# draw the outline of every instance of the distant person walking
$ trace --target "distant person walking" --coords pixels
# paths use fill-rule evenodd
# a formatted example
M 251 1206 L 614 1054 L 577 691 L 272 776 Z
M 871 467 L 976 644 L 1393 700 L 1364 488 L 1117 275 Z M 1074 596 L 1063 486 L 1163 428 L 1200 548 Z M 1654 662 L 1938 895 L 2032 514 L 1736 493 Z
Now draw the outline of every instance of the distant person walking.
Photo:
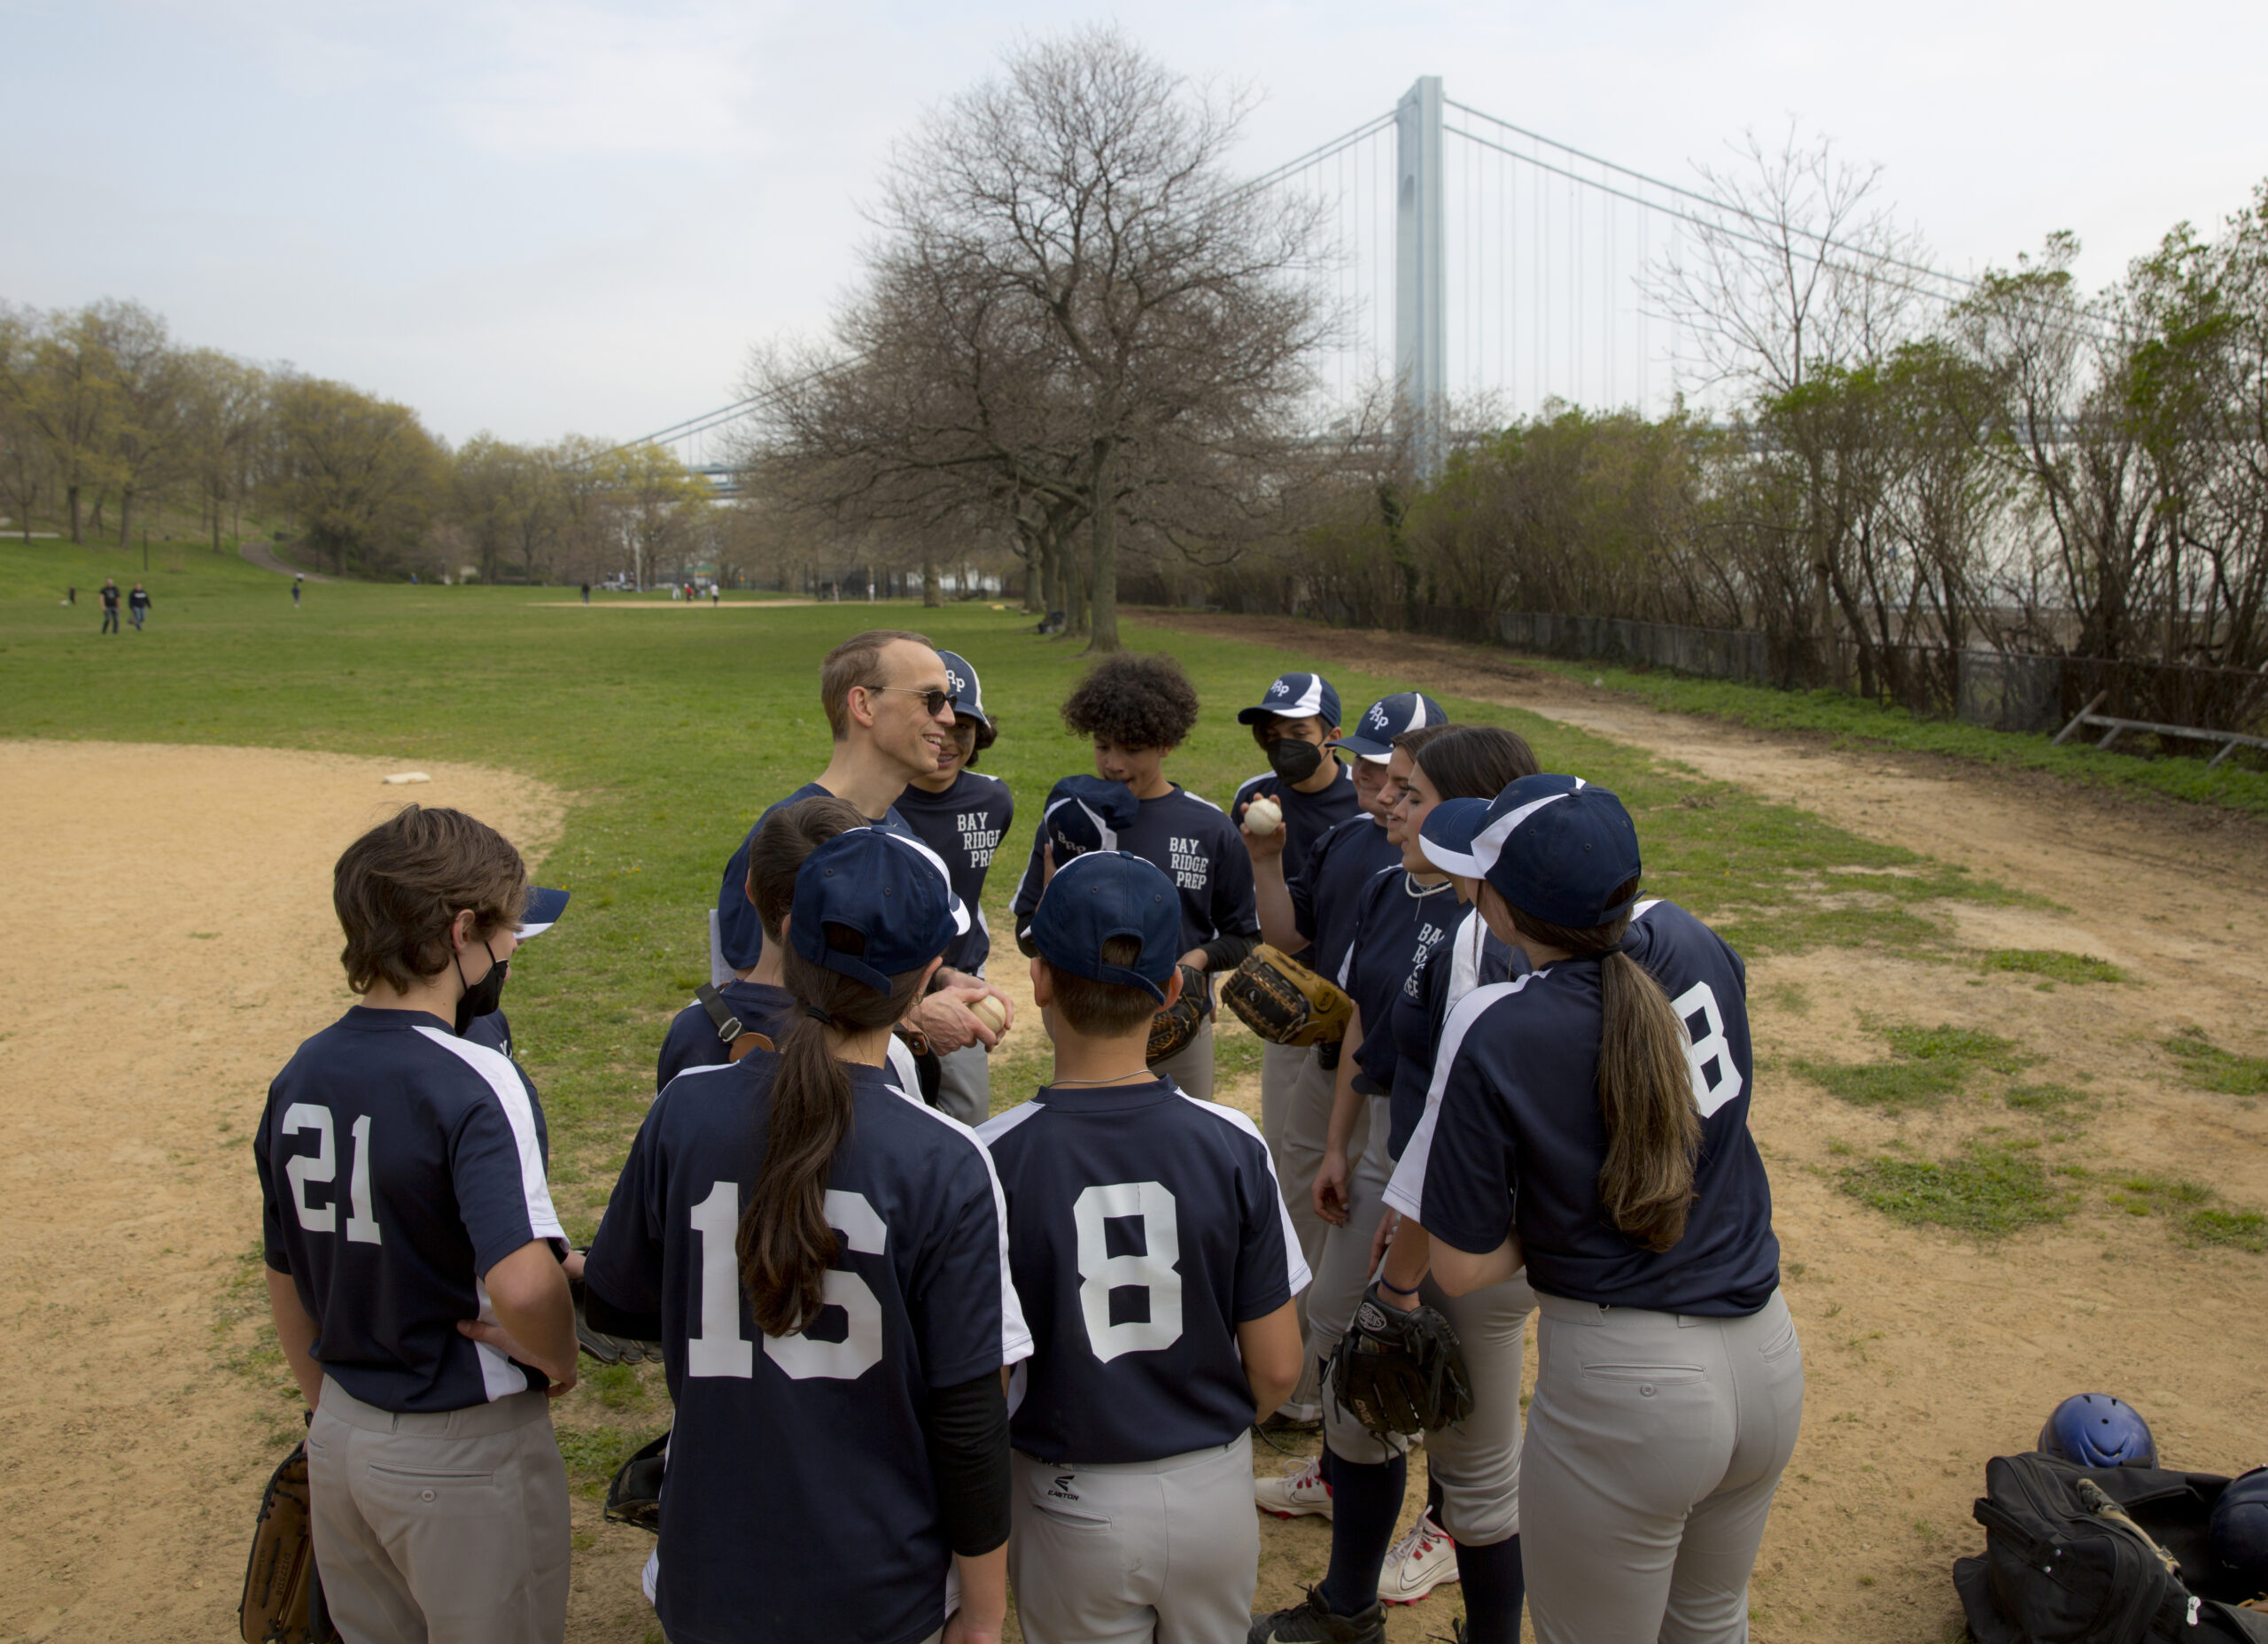
M 75 585 L 66 586 L 66 605 L 75 607 L 76 592 Z
M 129 617 L 137 632 L 142 632 L 151 608 L 151 597 L 142 584 L 136 581 L 128 598 Z
M 720 599 L 720 593 L 719 585 L 713 582 L 710 585 L 709 591 L 711 601 L 713 609 L 718 606 Z
M 304 578 L 304 573 L 296 573 L 291 588 L 292 601 L 295 610 L 300 607 Z
M 120 593 L 113 580 L 106 578 L 100 592 L 103 609 L 103 623 L 101 632 L 106 635 L 119 632 Z
M 588 581 L 584 581 L 580 585 L 581 603 L 586 606 L 590 605 L 591 585 Z

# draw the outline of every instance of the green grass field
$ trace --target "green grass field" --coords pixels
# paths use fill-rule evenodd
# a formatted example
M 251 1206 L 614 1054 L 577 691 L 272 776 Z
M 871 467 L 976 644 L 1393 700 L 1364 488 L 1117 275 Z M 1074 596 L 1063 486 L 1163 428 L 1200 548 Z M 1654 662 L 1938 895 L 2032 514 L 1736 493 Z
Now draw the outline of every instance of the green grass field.
M 1055 778 L 1087 767 L 1085 747 L 1063 732 L 1055 709 L 1085 664 L 1076 644 L 1037 638 L 1024 615 L 981 604 L 628 612 L 573 608 L 571 590 L 311 584 L 296 612 L 284 578 L 193 545 L 152 545 L 151 627 L 105 638 L 89 591 L 107 573 L 130 585 L 141 555 L 45 542 L 0 547 L 0 733 L 20 736 L 253 745 L 501 765 L 562 786 L 573 803 L 541 877 L 577 893 L 571 913 L 516 979 L 508 1008 L 553 1121 L 563 1211 L 589 1227 L 649 1090 L 661 1028 L 706 973 L 705 921 L 725 857 L 765 806 L 824 766 L 828 738 L 816 700 L 816 665 L 834 642 L 866 624 L 914 625 L 975 663 L 1002 732 L 983 768 L 1007 779 L 1024 807 L 987 888 L 996 930 L 1029 846 L 1029 818 Z M 1509 725 L 1530 739 L 1546 768 L 1572 770 L 1619 790 L 1641 818 L 1651 887 L 1713 919 L 1750 952 L 1856 942 L 1930 954 L 1947 941 L 1926 904 L 1944 897 L 2000 899 L 2005 893 L 1947 866 L 1853 837 L 1806 813 L 1666 769 L 1644 755 L 1530 714 L 1450 701 L 1456 714 Z M 1173 649 L 1194 678 L 1208 711 L 1169 774 L 1219 802 L 1261 763 L 1235 715 L 1278 671 L 1330 659 L 1135 627 L 1133 644 Z M 1002 1096 L 1040 1069 L 1043 1047 L 1036 1035 L 1000 1066 Z M 1350 711 L 1399 682 L 1331 670 Z M 67 581 L 82 589 L 76 607 L 58 603 Z
M 973 661 L 1002 731 L 983 767 L 1008 779 L 1023 808 L 988 885 L 987 906 L 998 930 L 1029 844 L 1029 818 L 1055 778 L 1088 767 L 1084 746 L 1064 733 L 1055 709 L 1085 665 L 1076 643 L 1037 638 L 1022 613 L 975 602 L 926 611 L 913 604 L 626 612 L 573 608 L 571 590 L 313 584 L 294 612 L 286 579 L 195 545 L 152 545 L 149 631 L 102 637 L 90 591 L 106 573 L 126 585 L 141 574 L 139 552 L 0 542 L 0 734 L 252 745 L 498 765 L 558 784 L 573 803 L 541 877 L 577 893 L 571 913 L 516 979 L 508 1008 L 554 1123 L 563 1211 L 589 1226 L 649 1092 L 653 1057 L 665 1020 L 706 974 L 705 919 L 725 857 L 765 806 L 823 767 L 829 744 L 815 695 L 818 661 L 838 640 L 866 624 L 916 626 Z M 1530 714 L 1450 700 L 1456 715 L 1509 725 L 1531 740 L 1542 763 L 1615 787 L 1641 818 L 1651 888 L 1712 919 L 1750 952 L 1860 942 L 1932 955 L 1949 940 L 1927 904 L 1945 897 L 2001 899 L 2006 894 L 1955 869 L 1852 836 L 1803 812 L 1666 769 L 1643 754 Z M 1134 627 L 1132 643 L 1175 652 L 1195 679 L 1208 711 L 1168 772 L 1219 802 L 1261 764 L 1235 714 L 1278 671 L 1330 659 Z M 1003 1097 L 1042 1066 L 1043 1047 L 1033 1035 L 995 1082 Z M 1350 710 L 1399 682 L 1330 669 Z M 58 603 L 67 582 L 82 589 L 76 607 Z

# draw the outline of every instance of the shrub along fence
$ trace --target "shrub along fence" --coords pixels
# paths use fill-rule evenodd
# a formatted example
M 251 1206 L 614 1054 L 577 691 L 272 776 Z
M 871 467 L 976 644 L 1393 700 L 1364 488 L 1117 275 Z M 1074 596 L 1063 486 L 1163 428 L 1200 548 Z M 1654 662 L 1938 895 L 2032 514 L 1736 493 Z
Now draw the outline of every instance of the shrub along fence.
M 2101 693 L 2101 713 L 2171 725 L 2258 733 L 2268 731 L 2268 671 L 1906 644 L 1876 648 L 1872 660 L 1876 697 L 1927 717 L 1949 717 L 2000 731 L 2039 732 L 2058 729 Z M 1385 625 L 1568 660 L 1596 661 L 1792 688 L 1860 677 L 1854 645 L 1843 640 L 1831 671 L 1809 640 L 1616 618 L 1411 603 L 1388 611 L 1363 609 L 1336 600 L 1285 600 L 1275 591 L 1245 587 L 1227 592 L 1229 607 L 1250 615 L 1292 610 L 1340 625 L 1367 624 L 1386 615 Z M 1173 602 L 1166 588 L 1139 590 L 1161 603 Z M 2198 748 L 2167 741 L 2163 751 L 2194 754 Z

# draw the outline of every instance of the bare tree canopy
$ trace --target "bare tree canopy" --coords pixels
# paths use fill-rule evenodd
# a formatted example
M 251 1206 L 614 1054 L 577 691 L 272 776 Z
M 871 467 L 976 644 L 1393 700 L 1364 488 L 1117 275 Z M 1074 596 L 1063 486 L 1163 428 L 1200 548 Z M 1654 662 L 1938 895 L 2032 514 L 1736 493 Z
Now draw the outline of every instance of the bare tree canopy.
M 1304 272 L 1316 228 L 1314 206 L 1239 184 L 1223 165 L 1246 104 L 1177 76 L 1115 30 L 1097 28 L 1031 43 L 1009 55 L 1000 75 L 942 105 L 897 150 L 886 177 L 865 283 L 837 318 L 834 349 L 760 354 L 750 384 L 775 397 L 750 467 L 754 479 L 844 523 L 991 521 L 1012 535 L 1067 610 L 1085 604 L 1092 648 L 1117 649 L 1117 581 L 1127 532 L 1187 552 L 1229 540 L 1279 506 L 1285 458 L 1299 444 L 1310 356 L 1331 321 Z M 1068 551 L 1084 529 L 1084 556 Z

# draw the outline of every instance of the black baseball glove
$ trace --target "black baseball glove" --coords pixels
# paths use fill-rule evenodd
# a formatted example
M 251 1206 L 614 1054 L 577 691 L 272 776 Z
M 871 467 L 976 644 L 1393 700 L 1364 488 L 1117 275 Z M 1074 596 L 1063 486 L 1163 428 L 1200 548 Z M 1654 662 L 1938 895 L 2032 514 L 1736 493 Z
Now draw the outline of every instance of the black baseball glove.
M 588 1292 L 582 1279 L 569 1280 L 579 1351 L 602 1364 L 661 1362 L 663 1355 L 659 1342 L 612 1334 L 596 1328 L 587 1319 Z
M 1358 1305 L 1353 1323 L 1333 1352 L 1328 1372 L 1333 1395 L 1341 1408 L 1374 1433 L 1409 1435 L 1459 1423 L 1472 1411 L 1472 1399 L 1465 1361 L 1456 1334 L 1440 1311 L 1425 1306 L 1406 1312 L 1382 1302 L 1374 1284 Z
M 1211 1006 L 1205 973 L 1187 965 L 1180 966 L 1182 991 L 1173 1004 L 1159 1011 L 1153 1019 L 1147 1043 L 1146 1063 L 1153 1066 L 1179 1052 L 1193 1040 Z

